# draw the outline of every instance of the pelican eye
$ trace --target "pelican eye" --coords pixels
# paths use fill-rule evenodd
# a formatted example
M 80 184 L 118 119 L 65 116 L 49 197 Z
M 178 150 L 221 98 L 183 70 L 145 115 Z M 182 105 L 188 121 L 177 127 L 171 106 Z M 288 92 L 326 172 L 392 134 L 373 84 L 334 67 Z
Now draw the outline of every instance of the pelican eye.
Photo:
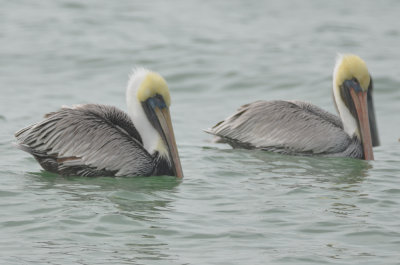
M 167 106 L 162 95 L 158 94 L 156 94 L 156 95 L 146 100 L 146 101 L 152 108 L 156 108 L 156 107 L 160 109 L 167 108 Z

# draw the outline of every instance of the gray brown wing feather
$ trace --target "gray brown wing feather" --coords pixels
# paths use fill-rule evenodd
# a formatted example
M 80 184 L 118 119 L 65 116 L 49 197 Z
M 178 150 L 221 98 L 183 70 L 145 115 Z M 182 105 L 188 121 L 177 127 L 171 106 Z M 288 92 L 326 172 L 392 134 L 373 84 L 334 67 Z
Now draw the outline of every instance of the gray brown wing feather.
M 308 103 L 300 101 L 278 101 L 258 101 L 241 106 L 236 113 L 216 125 L 208 132 L 213 134 L 234 147 L 263 149 L 282 153 L 293 154 L 308 154 L 312 155 L 337 154 L 345 155 L 354 151 L 347 148 L 353 145 L 353 140 L 344 132 L 340 118 L 323 110 L 318 107 Z
M 84 175 L 88 176 L 107 175 L 125 176 L 130 175 L 150 175 L 154 168 L 152 156 L 143 148 L 141 138 L 128 115 L 115 107 L 95 104 L 86 104 L 69 108 L 65 107 L 56 112 L 47 114 L 44 120 L 18 131 L 15 136 L 21 149 L 32 154 L 46 170 L 66 175 Z

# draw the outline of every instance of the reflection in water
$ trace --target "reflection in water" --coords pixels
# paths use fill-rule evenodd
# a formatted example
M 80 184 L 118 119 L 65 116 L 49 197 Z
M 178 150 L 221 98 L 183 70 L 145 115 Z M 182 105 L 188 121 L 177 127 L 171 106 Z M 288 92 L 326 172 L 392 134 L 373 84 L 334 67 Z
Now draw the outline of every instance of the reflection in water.
M 348 188 L 356 186 L 361 183 L 367 177 L 372 166 L 370 162 L 362 160 L 347 158 L 335 158 L 313 157 L 283 155 L 264 151 L 236 149 L 221 149 L 209 147 L 204 147 L 203 150 L 208 153 L 203 156 L 208 160 L 203 162 L 211 163 L 216 160 L 219 164 L 206 169 L 211 172 L 207 174 L 222 174 L 232 176 L 247 176 L 251 178 L 274 179 L 285 181 L 286 185 L 315 185 L 319 183 L 332 183 L 338 185 L 331 185 L 324 187 L 328 189 L 334 189 L 338 188 L 344 190 Z
M 285 193 L 281 194 L 276 194 L 276 196 L 283 196 L 283 198 L 301 196 L 305 204 L 319 203 L 328 211 L 339 217 L 345 217 L 352 214 L 359 215 L 366 215 L 354 201 L 361 200 L 369 195 L 362 192 L 362 184 L 372 168 L 371 162 L 356 159 L 346 158 L 329 158 L 296 156 L 282 155 L 263 151 L 247 150 L 231 150 L 219 150 L 220 154 L 222 152 L 225 159 L 230 159 L 230 163 L 237 164 L 231 169 L 237 172 L 242 172 L 244 176 L 249 176 L 247 181 L 256 182 L 260 185 L 260 190 L 263 187 L 279 186 Z M 209 149 L 212 153 L 215 150 Z
M 362 160 L 347 158 L 329 158 L 317 157 L 295 156 L 283 155 L 260 151 L 255 151 L 251 154 L 256 158 L 264 162 L 267 170 L 278 173 L 290 173 L 288 177 L 303 177 L 307 178 L 310 177 L 319 182 L 347 183 L 349 184 L 361 182 L 368 174 L 368 170 L 372 168 L 372 166 L 369 162 Z
M 113 242 L 109 250 L 114 248 L 124 250 L 125 256 L 114 257 L 125 261 L 134 260 L 166 260 L 171 259 L 165 252 L 168 248 L 168 244 L 158 237 L 161 230 L 165 233 L 168 229 L 162 225 L 167 218 L 162 212 L 172 208 L 173 196 L 181 182 L 173 177 L 147 177 L 121 178 L 99 177 L 95 178 L 75 177 L 63 177 L 44 171 L 40 173 L 31 173 L 27 176 L 31 179 L 28 184 L 30 188 L 42 193 L 48 199 L 50 195 L 56 196 L 54 205 L 58 205 L 61 209 L 52 222 L 54 226 L 63 227 L 67 230 L 74 231 L 72 236 L 68 236 L 68 241 L 73 240 L 77 245 L 82 244 L 82 237 L 89 241 L 108 237 L 115 238 L 107 242 Z M 50 242 L 54 249 L 58 249 L 60 239 L 54 239 Z M 90 243 L 86 242 L 85 246 L 79 246 L 87 251 Z M 75 245 L 70 248 L 80 247 Z M 43 204 L 40 208 L 46 208 Z
M 371 163 L 363 160 L 347 158 L 330 158 L 312 157 L 290 156 L 258 152 L 254 152 L 254 156 L 258 158 L 262 161 L 267 164 L 270 171 L 279 173 L 281 178 L 283 172 L 288 173 L 282 177 L 291 178 L 296 178 L 296 186 L 301 185 L 305 185 L 313 189 L 319 188 L 323 194 L 322 196 L 329 200 L 328 210 L 338 216 L 346 216 L 350 214 L 359 214 L 363 215 L 366 213 L 360 213 L 360 208 L 353 203 L 348 203 L 349 200 L 354 202 L 354 198 L 358 199 L 367 196 L 360 191 L 363 182 L 368 175 L 368 172 L 372 167 Z M 299 185 L 299 178 L 301 181 Z

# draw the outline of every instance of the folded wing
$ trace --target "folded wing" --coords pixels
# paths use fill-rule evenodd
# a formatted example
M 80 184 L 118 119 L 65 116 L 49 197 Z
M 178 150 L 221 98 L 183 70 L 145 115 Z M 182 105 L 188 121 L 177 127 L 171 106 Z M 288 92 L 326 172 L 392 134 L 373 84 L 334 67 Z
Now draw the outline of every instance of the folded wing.
M 236 113 L 213 127 L 209 132 L 219 137 L 221 141 L 228 143 L 234 147 L 261 149 L 290 154 L 316 154 L 320 155 L 327 154 L 334 154 L 345 152 L 352 143 L 353 140 L 343 131 L 342 122 L 338 117 L 327 112 L 311 104 L 300 101 L 257 101 L 240 107 Z
M 44 120 L 20 130 L 15 134 L 20 148 L 32 154 L 46 170 L 65 175 L 74 175 L 87 176 L 108 175 L 123 176 L 150 175 L 154 168 L 154 161 L 150 154 L 143 148 L 141 138 L 128 115 L 115 107 L 95 104 L 77 105 L 71 108 L 65 107 L 56 112 L 47 114 Z

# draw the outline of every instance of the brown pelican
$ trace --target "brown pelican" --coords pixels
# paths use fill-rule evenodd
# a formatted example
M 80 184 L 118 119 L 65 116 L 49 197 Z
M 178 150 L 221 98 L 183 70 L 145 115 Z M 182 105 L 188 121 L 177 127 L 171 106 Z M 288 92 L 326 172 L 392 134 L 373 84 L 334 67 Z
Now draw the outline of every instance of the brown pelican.
M 340 118 L 314 105 L 300 101 L 258 101 L 241 106 L 232 116 L 217 124 L 206 132 L 217 136 L 217 142 L 229 143 L 233 148 L 259 149 L 286 154 L 350 157 L 370 160 L 374 160 L 372 146 L 379 146 L 379 141 L 375 119 L 372 97 L 372 80 L 365 63 L 360 57 L 353 55 L 344 55 L 338 57 L 333 74 L 333 94 L 336 107 L 339 113 Z
M 173 131 L 169 110 L 171 100 L 167 83 L 159 74 L 139 67 L 134 71 L 128 83 L 126 94 L 128 114 L 112 106 L 93 104 L 87 104 L 70 107 L 64 107 L 57 111 L 45 115 L 45 119 L 35 124 L 29 126 L 15 133 L 19 148 L 33 155 L 45 170 L 63 175 L 84 176 L 135 176 L 170 175 L 182 178 L 183 174 Z

